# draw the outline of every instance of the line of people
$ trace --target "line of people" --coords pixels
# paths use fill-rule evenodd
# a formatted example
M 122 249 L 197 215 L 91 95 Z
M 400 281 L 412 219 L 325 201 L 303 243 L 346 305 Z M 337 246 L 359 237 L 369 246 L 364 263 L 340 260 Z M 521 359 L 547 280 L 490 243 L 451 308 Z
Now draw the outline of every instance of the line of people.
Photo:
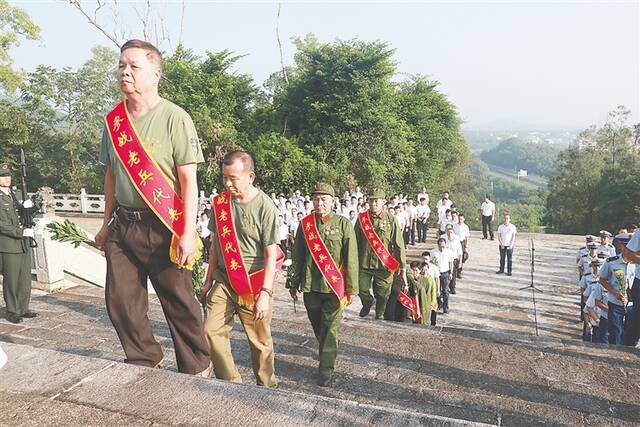
M 583 325 L 582 340 L 615 345 L 637 346 L 640 335 L 640 270 L 637 266 L 640 262 L 640 236 L 635 225 L 628 230 L 621 227 L 614 237 L 607 230 L 601 230 L 598 237 L 591 235 L 585 236 L 585 245 L 579 248 L 576 257 L 579 280 L 579 289 L 581 301 L 581 310 L 580 314 Z M 613 237 L 613 243 L 608 242 Z

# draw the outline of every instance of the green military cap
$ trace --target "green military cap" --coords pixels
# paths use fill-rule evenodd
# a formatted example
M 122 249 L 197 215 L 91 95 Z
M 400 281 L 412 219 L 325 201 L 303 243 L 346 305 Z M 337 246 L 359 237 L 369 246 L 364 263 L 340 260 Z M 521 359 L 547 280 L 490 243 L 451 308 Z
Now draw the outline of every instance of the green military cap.
M 369 200 L 370 199 L 386 199 L 384 191 L 380 189 L 375 189 L 367 196 Z
M 4 176 L 5 175 L 11 175 L 11 169 L 10 165 L 5 163 L 6 164 L 0 164 L 0 175 Z
M 323 195 L 329 195 L 333 197 L 335 197 L 335 191 L 333 187 L 329 184 L 327 183 L 317 183 L 314 187 L 313 192 L 312 190 L 312 195 L 320 194 Z

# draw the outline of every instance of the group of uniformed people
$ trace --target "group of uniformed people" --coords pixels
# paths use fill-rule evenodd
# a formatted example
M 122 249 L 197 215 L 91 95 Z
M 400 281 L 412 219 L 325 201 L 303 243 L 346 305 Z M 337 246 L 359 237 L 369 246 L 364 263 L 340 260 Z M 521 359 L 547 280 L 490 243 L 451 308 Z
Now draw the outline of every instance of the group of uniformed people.
M 585 245 L 579 248 L 576 257 L 579 279 L 579 287 L 581 299 L 581 317 L 583 324 L 583 341 L 633 346 L 637 345 L 640 334 L 640 270 L 637 266 L 640 261 L 640 233 L 636 232 L 632 234 L 623 230 L 614 237 L 612 243 L 609 242 L 613 234 L 605 230 L 601 230 L 598 237 L 591 235 L 585 236 Z

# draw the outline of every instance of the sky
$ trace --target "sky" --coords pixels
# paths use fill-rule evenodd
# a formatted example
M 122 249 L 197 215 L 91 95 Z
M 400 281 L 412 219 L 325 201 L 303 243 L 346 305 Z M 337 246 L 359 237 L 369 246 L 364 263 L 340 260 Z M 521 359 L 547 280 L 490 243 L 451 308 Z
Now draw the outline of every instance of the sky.
M 610 111 L 620 104 L 630 108 L 634 123 L 640 120 L 640 2 L 546 1 L 528 2 L 514 1 L 386 2 L 281 2 L 279 28 L 285 65 L 292 65 L 295 48 L 291 39 L 313 33 L 323 42 L 356 38 L 371 41 L 384 41 L 394 48 L 399 80 L 408 74 L 420 74 L 440 82 L 439 89 L 455 103 L 467 129 L 499 130 L 502 126 L 544 130 L 581 130 L 592 124 L 602 124 Z M 182 39 L 185 45 L 199 54 L 227 49 L 245 56 L 236 63 L 236 72 L 250 74 L 259 86 L 272 73 L 280 70 L 280 59 L 275 30 L 278 3 L 273 1 L 235 2 L 185 0 Z M 115 46 L 67 1 L 23 1 L 9 2 L 24 9 L 41 29 L 41 42 L 24 42 L 11 52 L 16 66 L 30 72 L 39 64 L 77 67 L 89 58 L 91 48 L 96 45 Z M 153 2 L 152 20 L 159 23 L 161 15 L 174 46 L 180 37 L 182 1 Z M 135 10 L 144 13 L 143 3 L 119 1 L 117 24 L 129 38 L 142 38 L 142 26 Z M 110 32 L 114 25 L 113 9 L 106 7 L 97 12 L 98 21 Z M 92 15 L 95 1 L 82 1 Z M 163 49 L 171 50 L 166 41 Z

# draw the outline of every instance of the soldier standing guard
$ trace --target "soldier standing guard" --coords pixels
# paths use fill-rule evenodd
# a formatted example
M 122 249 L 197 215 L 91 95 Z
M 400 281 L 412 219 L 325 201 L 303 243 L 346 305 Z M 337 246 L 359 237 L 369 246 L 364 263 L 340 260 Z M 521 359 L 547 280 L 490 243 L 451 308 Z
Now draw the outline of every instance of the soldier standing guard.
M 360 266 L 359 281 L 359 295 L 363 306 L 360 313 L 360 317 L 366 317 L 375 301 L 376 319 L 383 319 L 393 280 L 393 273 L 400 275 L 406 284 L 406 274 L 405 270 L 406 260 L 405 249 L 401 230 L 393 215 L 383 210 L 385 203 L 385 196 L 383 191 L 375 190 L 368 198 L 370 209 L 359 214 L 355 229 L 357 240 Z M 369 293 L 372 286 L 375 298 Z
M 334 214 L 332 210 L 335 191 L 329 184 L 320 183 L 315 186 L 312 196 L 315 212 L 303 218 L 297 231 L 292 252 L 292 264 L 289 268 L 286 287 L 290 289 L 291 298 L 297 302 L 297 292 L 304 292 L 303 297 L 308 316 L 319 344 L 319 374 L 318 385 L 329 386 L 332 380 L 338 348 L 338 333 L 343 310 L 345 306 L 351 304 L 353 296 L 358 292 L 358 257 L 356 236 L 349 218 Z
M 104 248 L 107 264 L 105 299 L 107 310 L 126 354 L 125 362 L 150 367 L 158 367 L 163 357 L 161 346 L 155 339 L 147 316 L 148 308 L 147 278 L 151 280 L 164 312 L 174 344 L 177 365 L 179 372 L 209 376 L 211 369 L 201 310 L 194 296 L 190 266 L 197 255 L 197 246 L 200 242 L 195 230 L 198 191 L 195 164 L 204 160 L 193 121 L 183 109 L 158 95 L 158 85 L 162 71 L 162 58 L 157 48 L 146 41 L 131 40 L 122 45 L 117 74 L 118 84 L 126 99 L 106 116 L 99 160 L 106 166 L 104 189 L 105 201 L 105 214 L 102 227 L 96 236 L 96 243 Z
M 33 229 L 23 227 L 20 220 L 19 212 L 23 207 L 18 201 L 11 188 L 11 171 L 9 165 L 0 165 L 0 273 L 3 277 L 3 293 L 7 312 L 6 316 L 7 320 L 13 323 L 20 323 L 25 318 L 32 318 L 37 316 L 36 312 L 29 310 L 29 306 L 31 291 L 31 257 L 28 239 L 33 237 Z

